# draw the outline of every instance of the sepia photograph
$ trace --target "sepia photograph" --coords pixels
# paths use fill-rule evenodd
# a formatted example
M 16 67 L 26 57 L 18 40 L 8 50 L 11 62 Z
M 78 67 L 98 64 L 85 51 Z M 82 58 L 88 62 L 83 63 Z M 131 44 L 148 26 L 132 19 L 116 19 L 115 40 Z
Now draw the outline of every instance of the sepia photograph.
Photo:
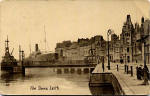
M 0 95 L 150 95 L 150 0 L 0 0 Z

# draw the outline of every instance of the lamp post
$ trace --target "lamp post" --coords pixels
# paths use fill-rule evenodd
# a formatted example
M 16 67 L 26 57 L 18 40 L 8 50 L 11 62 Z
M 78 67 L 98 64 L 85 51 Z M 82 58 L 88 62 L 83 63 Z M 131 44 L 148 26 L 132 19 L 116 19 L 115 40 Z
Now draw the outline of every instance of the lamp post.
M 91 43 L 91 47 L 89 51 L 91 59 L 90 58 L 91 61 L 92 66 L 93 64 L 93 58 L 94 54 L 92 46 L 92 41 Z
M 125 66 L 125 74 L 127 72 L 127 68 L 126 59 L 126 52 L 124 58 L 125 62 L 124 60 Z
M 110 58 L 109 53 L 109 35 L 111 35 L 112 31 L 110 28 L 107 33 L 108 45 L 108 70 L 110 70 L 110 59 L 109 56 Z
M 145 54 L 146 41 L 144 39 L 144 71 L 143 69 L 144 73 L 144 80 L 143 84 L 145 85 L 149 85 L 148 80 L 146 67 L 146 52 Z

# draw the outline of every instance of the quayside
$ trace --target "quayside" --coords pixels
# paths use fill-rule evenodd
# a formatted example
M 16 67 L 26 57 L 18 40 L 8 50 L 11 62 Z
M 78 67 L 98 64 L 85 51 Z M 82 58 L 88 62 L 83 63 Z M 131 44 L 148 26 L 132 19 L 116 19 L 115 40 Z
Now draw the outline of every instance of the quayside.
M 112 75 L 114 74 L 107 72 L 109 73 L 91 73 L 90 78 L 89 87 L 100 87 L 98 88 L 104 87 L 111 86 L 111 90 L 110 88 L 112 94 L 119 95 L 124 95 L 125 94 L 120 85 L 116 77 L 114 76 L 116 75 Z

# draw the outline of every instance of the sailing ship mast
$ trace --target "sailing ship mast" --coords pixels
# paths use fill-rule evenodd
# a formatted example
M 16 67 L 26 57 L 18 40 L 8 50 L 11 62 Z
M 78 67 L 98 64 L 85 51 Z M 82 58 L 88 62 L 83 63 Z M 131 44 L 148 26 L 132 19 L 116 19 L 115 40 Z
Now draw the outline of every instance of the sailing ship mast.
M 46 35 L 45 26 L 44 24 L 44 28 L 45 40 L 44 38 L 45 46 L 45 52 L 46 50 Z
M 45 53 L 47 53 L 49 48 L 47 42 L 46 34 L 47 35 L 46 33 L 45 26 L 44 24 L 44 31 L 45 39 L 44 37 L 45 49 Z
M 31 55 L 31 39 L 30 41 L 29 47 L 30 53 Z

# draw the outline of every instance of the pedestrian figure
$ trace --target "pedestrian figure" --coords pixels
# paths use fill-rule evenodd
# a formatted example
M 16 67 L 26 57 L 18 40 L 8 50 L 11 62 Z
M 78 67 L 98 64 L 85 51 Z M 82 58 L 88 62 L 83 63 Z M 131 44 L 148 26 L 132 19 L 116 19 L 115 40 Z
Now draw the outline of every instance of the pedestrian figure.
M 139 79 L 139 74 L 138 65 L 136 68 L 136 73 L 138 81 Z
M 143 76 L 143 71 L 141 67 L 138 68 L 139 74 L 139 80 L 142 80 Z
M 139 67 L 137 65 L 136 70 L 137 75 L 136 73 L 137 76 L 137 79 L 140 80 L 141 80 Z
M 102 67 L 104 73 L 104 56 L 102 59 Z

